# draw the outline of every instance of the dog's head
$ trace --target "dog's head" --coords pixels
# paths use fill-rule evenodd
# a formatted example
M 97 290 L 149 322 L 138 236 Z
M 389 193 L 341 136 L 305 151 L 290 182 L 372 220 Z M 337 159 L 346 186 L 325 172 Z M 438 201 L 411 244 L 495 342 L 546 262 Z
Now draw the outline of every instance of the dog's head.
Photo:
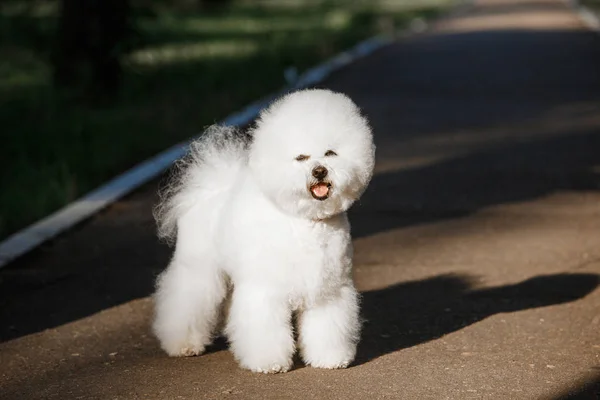
M 264 193 L 282 210 L 308 219 L 324 219 L 345 211 L 358 199 L 371 179 L 374 165 L 375 150 L 370 127 L 358 108 L 347 96 L 329 90 L 302 90 L 285 96 L 263 111 L 253 131 L 254 139 L 250 149 L 250 169 Z

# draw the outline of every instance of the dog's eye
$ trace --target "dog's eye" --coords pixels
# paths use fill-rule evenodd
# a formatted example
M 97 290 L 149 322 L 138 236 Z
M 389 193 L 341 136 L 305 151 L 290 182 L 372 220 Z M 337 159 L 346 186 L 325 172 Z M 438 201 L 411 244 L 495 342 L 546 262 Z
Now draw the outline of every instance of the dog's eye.
M 326 157 L 332 156 L 336 156 L 337 154 L 336 152 L 332 150 L 328 150 L 325 154 Z
M 301 162 L 304 161 L 308 160 L 310 157 L 311 156 L 300 154 L 302 155 L 299 155 L 294 159 Z

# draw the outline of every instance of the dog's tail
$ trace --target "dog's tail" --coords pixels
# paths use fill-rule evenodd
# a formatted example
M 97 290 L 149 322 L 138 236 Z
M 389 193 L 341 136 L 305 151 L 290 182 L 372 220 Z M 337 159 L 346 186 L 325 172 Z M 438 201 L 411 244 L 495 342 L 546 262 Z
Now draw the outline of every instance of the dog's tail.
M 240 170 L 247 165 L 248 154 L 247 150 L 250 142 L 250 136 L 232 127 L 214 125 L 210 127 L 196 140 L 191 143 L 189 152 L 185 157 L 175 163 L 172 171 L 166 183 L 159 192 L 160 200 L 153 213 L 158 225 L 158 236 L 170 243 L 174 242 L 177 232 L 177 220 L 199 201 L 205 201 L 230 189 L 234 183 Z

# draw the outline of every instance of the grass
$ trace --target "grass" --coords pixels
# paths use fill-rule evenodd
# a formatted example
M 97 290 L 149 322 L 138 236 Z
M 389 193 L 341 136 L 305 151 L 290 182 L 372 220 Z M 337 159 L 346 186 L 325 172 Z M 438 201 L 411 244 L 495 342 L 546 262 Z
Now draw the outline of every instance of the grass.
M 282 87 L 285 83 L 283 71 L 292 65 L 301 71 L 379 31 L 381 26 L 393 24 L 399 28 L 416 16 L 430 17 L 449 4 L 451 0 L 360 1 L 342 0 L 234 1 L 224 10 L 210 11 L 180 9 L 165 3 L 150 3 L 134 9 L 138 38 L 135 48 L 124 58 L 125 78 L 119 98 L 111 106 L 97 107 L 74 104 L 53 92 L 50 80 L 49 52 L 57 17 L 57 4 L 51 0 L 1 2 L 0 9 L 0 136 L 2 144 L 0 152 L 0 239 L 59 208 L 133 165 L 171 145 L 199 133 L 202 129 L 257 98 Z

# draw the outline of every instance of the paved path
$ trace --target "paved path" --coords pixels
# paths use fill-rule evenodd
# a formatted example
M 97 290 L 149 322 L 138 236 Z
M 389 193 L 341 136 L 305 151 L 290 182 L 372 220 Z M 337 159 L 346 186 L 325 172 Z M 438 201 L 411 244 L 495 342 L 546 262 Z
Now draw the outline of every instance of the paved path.
M 0 273 L 0 399 L 217 399 L 312 399 L 561 399 L 576 396 L 593 400 L 600 391 L 600 144 L 600 37 L 588 32 L 560 0 L 479 1 L 466 14 L 438 23 L 429 33 L 393 45 L 335 75 L 326 86 L 349 93 L 363 107 L 373 122 L 379 147 L 377 173 L 367 194 L 352 214 L 356 243 L 356 281 L 364 293 L 363 312 L 367 320 L 356 366 L 340 372 L 299 367 L 290 373 L 273 376 L 255 375 L 238 369 L 221 342 L 208 355 L 187 359 L 168 359 L 148 332 L 152 281 L 168 260 L 169 250 L 155 241 L 150 213 L 155 183 L 119 203 L 80 228 Z

